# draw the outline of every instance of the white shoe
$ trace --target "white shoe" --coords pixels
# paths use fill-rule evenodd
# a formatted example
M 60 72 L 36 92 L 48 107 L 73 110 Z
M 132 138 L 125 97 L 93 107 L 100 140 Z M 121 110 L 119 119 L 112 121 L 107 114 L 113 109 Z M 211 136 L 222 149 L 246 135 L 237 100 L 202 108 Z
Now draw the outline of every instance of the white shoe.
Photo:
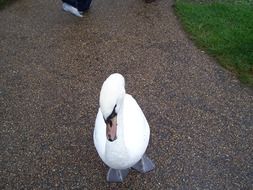
M 66 3 L 63 3 L 62 7 L 64 11 L 69 12 L 75 15 L 75 16 L 82 17 L 83 17 L 82 13 L 81 15 L 80 12 L 77 10 L 78 9 Z

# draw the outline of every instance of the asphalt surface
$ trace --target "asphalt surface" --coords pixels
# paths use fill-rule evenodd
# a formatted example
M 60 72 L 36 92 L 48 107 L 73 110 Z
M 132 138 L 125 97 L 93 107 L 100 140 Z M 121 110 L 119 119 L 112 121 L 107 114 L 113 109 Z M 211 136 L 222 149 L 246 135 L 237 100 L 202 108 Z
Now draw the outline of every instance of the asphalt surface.
M 147 5 L 141 0 L 93 0 L 91 9 L 80 19 L 61 10 L 61 1 L 57 0 L 46 1 L 42 0 L 20 0 L 0 12 L 0 126 L 0 189 L 188 189 L 253 189 L 253 92 L 238 81 L 234 75 L 220 67 L 213 59 L 197 48 L 187 37 L 174 13 L 172 0 L 159 0 Z M 156 169 L 148 174 L 140 174 L 132 170 L 123 184 L 108 184 L 105 179 L 108 168 L 100 160 L 93 144 L 92 135 L 98 106 L 99 92 L 103 81 L 113 72 L 118 72 L 125 76 L 127 92 L 133 95 L 145 113 L 151 128 L 151 140 L 146 154 L 156 163 Z

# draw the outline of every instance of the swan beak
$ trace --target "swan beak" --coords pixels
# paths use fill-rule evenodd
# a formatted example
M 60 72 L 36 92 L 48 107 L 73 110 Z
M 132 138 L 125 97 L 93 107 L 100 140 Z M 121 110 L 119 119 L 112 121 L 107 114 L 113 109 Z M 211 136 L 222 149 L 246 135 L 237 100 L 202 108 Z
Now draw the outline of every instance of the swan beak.
M 106 131 L 107 139 L 111 142 L 112 142 L 117 139 L 117 116 L 113 117 L 113 118 L 109 120 L 110 121 L 106 123 Z

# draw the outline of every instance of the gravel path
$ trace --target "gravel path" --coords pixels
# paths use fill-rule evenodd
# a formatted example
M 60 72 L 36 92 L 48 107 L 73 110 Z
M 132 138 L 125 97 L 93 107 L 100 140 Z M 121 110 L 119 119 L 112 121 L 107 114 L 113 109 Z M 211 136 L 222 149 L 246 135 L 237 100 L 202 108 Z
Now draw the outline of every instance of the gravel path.
M 0 153 L 0 189 L 187 189 L 253 189 L 253 91 L 240 84 L 234 76 L 216 64 L 214 60 L 194 46 L 182 29 L 173 11 L 173 0 L 159 0 L 151 4 L 146 4 L 141 0 L 93 0 L 91 10 L 81 19 L 61 11 L 61 0 L 20 0 L 0 12 Z M 151 140 L 148 150 L 149 157 L 153 159 L 157 166 L 155 171 L 144 175 L 131 171 L 124 184 L 108 184 L 105 180 L 107 169 L 98 156 L 93 145 L 92 135 L 98 104 L 98 97 L 101 86 L 106 77 L 115 71 L 125 75 L 127 92 L 134 96 L 142 108 L 151 126 Z

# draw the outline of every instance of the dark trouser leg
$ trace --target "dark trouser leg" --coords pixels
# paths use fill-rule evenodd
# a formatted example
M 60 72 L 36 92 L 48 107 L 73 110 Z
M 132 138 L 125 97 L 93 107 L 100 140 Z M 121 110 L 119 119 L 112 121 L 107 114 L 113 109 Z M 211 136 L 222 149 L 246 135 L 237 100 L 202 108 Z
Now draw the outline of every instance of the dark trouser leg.
M 146 3 L 151 3 L 155 1 L 156 0 L 145 0 Z
M 88 10 L 90 6 L 92 0 L 77 0 L 77 8 L 78 10 L 83 12 L 84 11 Z

